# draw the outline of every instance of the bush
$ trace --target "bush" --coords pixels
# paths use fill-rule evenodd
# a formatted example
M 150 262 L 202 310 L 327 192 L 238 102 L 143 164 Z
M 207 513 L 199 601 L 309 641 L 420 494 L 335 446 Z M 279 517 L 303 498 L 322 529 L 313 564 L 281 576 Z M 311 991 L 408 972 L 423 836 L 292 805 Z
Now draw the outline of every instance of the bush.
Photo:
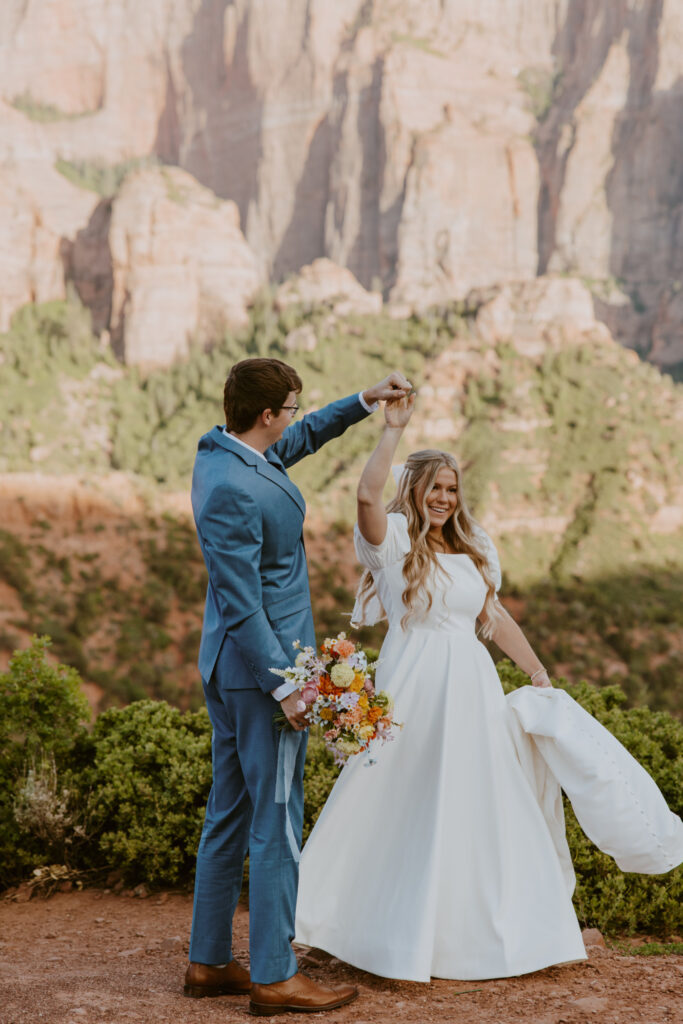
M 95 113 L 95 110 L 73 113 L 62 110 L 52 104 L 41 101 L 32 96 L 30 92 L 26 91 L 12 100 L 11 105 L 32 121 L 40 123 L 49 123 L 68 120 L 74 120 Z
M 83 868 L 119 868 L 128 880 L 171 885 L 191 879 L 211 780 L 211 727 L 206 710 L 183 713 L 162 701 L 143 700 L 101 713 L 89 737 L 84 728 L 88 711 L 75 670 L 47 663 L 48 640 L 44 637 L 13 657 L 8 672 L 0 676 L 0 884 L 8 884 L 57 855 Z M 660 877 L 621 873 L 611 858 L 598 851 L 580 830 L 570 806 L 566 804 L 567 834 L 577 876 L 575 906 L 582 925 L 597 927 L 607 934 L 645 932 L 666 937 L 683 927 L 683 867 Z M 665 712 L 624 707 L 626 697 L 619 687 L 570 686 L 561 680 L 557 683 L 618 738 L 655 779 L 674 813 L 683 811 L 683 724 Z M 339 773 L 316 730 L 312 729 L 305 768 L 304 842 L 308 837 Z M 527 683 L 527 677 L 506 660 L 497 665 L 505 693 Z
M 41 829 L 30 825 L 42 803 L 41 820 L 72 820 L 65 789 L 70 790 L 68 773 L 86 736 L 84 724 L 90 717 L 89 707 L 80 687 L 80 680 L 76 671 L 63 665 L 51 666 L 46 657 L 50 639 L 34 637 L 29 648 L 15 653 L 6 672 L 0 674 L 0 885 L 6 885 L 21 877 L 26 870 L 54 852 L 52 839 L 59 842 L 57 850 L 63 856 L 64 832 L 40 835 Z M 57 779 L 62 769 L 66 772 L 61 789 Z
M 116 194 L 128 174 L 141 168 L 154 167 L 158 165 L 154 158 L 139 157 L 130 159 L 115 165 L 111 165 L 90 161 L 70 161 L 59 158 L 55 164 L 55 169 L 74 185 L 85 190 L 92 191 L 105 198 L 109 198 Z
M 319 728 L 314 728 L 310 731 L 304 775 L 304 809 L 303 842 L 307 840 L 330 793 L 341 769 L 335 765 L 332 757 L 325 747 Z
M 174 884 L 188 877 L 193 870 L 211 779 L 211 727 L 206 711 L 182 713 L 164 702 L 141 700 L 121 709 L 111 709 L 98 716 L 93 733 L 95 757 L 89 780 L 98 828 L 97 857 L 99 862 L 122 870 L 125 877 L 132 881 L 146 880 L 154 884 Z

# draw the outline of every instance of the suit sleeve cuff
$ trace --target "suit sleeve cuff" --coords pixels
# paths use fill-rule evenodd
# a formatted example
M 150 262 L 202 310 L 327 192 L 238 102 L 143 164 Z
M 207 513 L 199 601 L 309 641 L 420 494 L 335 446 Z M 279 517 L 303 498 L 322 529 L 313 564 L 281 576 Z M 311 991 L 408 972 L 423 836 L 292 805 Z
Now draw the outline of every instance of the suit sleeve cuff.
M 297 688 L 296 684 L 291 681 L 286 681 L 271 691 L 270 691 L 273 698 L 277 701 L 281 701 L 295 691 Z
M 376 411 L 379 407 L 379 402 L 376 402 L 371 405 L 367 403 L 363 396 L 362 390 L 358 395 L 358 399 L 363 407 L 368 413 L 372 413 Z

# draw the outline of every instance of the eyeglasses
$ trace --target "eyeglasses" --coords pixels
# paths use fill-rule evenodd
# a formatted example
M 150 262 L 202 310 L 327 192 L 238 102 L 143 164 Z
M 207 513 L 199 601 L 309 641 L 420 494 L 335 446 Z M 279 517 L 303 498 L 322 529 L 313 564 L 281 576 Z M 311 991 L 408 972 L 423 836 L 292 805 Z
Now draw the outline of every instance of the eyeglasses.
M 291 418 L 293 419 L 297 414 L 300 408 L 296 403 L 295 405 L 285 405 L 281 406 L 282 409 L 286 409 L 291 411 Z

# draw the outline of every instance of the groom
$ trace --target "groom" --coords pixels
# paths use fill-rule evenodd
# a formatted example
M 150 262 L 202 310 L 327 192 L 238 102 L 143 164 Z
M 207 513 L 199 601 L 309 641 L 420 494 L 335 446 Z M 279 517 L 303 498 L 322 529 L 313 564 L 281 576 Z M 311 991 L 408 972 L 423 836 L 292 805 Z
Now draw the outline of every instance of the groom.
M 306 504 L 300 492 L 287 476 L 286 469 L 371 413 L 379 401 L 404 397 L 411 385 L 397 372 L 361 393 L 336 401 L 294 423 L 302 382 L 295 370 L 277 359 L 247 359 L 232 367 L 223 391 L 226 427 L 217 426 L 200 439 L 192 483 L 192 503 L 198 537 L 210 579 L 198 662 L 213 732 L 213 780 L 198 852 L 189 966 L 185 978 L 185 995 L 198 997 L 251 992 L 251 1011 L 261 1015 L 337 1008 L 358 995 L 354 987 L 327 988 L 299 973 L 292 947 L 298 876 L 298 854 L 303 818 L 303 774 L 307 736 L 298 693 L 290 682 L 279 685 L 270 668 L 284 669 L 294 662 L 293 641 L 316 645 L 302 532 Z M 249 851 L 250 974 L 232 958 L 232 920 L 241 888 L 244 860 Z M 278 701 L 294 732 L 279 733 L 272 720 Z

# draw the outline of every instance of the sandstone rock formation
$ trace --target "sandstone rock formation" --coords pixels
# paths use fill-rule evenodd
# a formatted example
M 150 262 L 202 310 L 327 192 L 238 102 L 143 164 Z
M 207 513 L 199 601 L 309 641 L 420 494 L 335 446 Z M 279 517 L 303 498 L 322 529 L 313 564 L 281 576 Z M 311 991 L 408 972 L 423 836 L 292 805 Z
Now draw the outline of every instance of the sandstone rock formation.
M 111 327 L 114 344 L 119 346 L 126 363 L 164 365 L 185 354 L 191 340 L 203 341 L 219 333 L 225 324 L 240 324 L 246 320 L 246 304 L 253 296 L 260 283 L 256 262 L 239 229 L 239 214 L 234 203 L 219 200 L 209 190 L 198 185 L 190 175 L 176 168 L 140 170 L 127 180 L 114 201 L 108 238 L 111 255 L 113 278 Z
M 48 164 L 36 161 L 20 166 L 10 164 L 0 165 L 0 314 L 0 331 L 7 330 L 12 314 L 21 306 L 30 302 L 40 302 L 65 297 L 65 244 L 89 218 L 97 202 L 97 196 L 72 186 Z
M 593 339 L 599 337 L 612 340 L 608 329 L 596 319 L 593 299 L 589 289 L 578 280 L 569 278 L 538 277 L 532 281 L 503 285 L 491 299 L 481 302 L 481 295 L 474 290 L 468 298 L 469 304 L 477 308 L 476 325 L 479 337 L 487 343 L 510 342 L 521 353 L 531 356 L 542 355 L 549 342 L 579 343 L 590 333 Z
M 683 9 L 677 0 L 637 4 L 560 0 L 293 0 L 284 5 L 251 0 L 121 0 L 4 0 L 0 22 L 0 176 L 14 166 L 23 180 L 27 165 L 51 168 L 56 160 L 112 165 L 147 155 L 183 167 L 222 198 L 234 200 L 262 276 L 279 281 L 323 256 L 350 270 L 365 289 L 380 290 L 400 310 L 461 298 L 473 289 L 559 272 L 587 280 L 596 298 L 596 311 L 615 335 L 665 367 L 682 361 L 683 183 L 680 172 L 683 143 Z M 59 270 L 41 235 L 24 250 L 21 211 L 13 228 L 0 237 L 0 258 L 16 277 L 3 317 L 32 291 L 22 280 L 47 279 L 40 260 Z M 67 249 L 80 229 L 86 249 L 94 229 L 83 211 L 79 225 L 64 224 Z M 99 321 L 106 317 L 107 295 L 99 282 L 90 282 Z M 47 292 L 64 286 L 55 279 Z
M 303 267 L 298 275 L 290 279 L 278 288 L 275 298 L 276 305 L 280 308 L 285 308 L 290 305 L 299 304 L 305 307 L 326 304 L 331 306 L 335 314 L 344 316 L 350 313 L 367 314 L 378 314 L 382 308 L 382 297 L 380 293 L 366 291 L 350 271 L 337 265 L 328 259 L 321 258 L 316 260 L 310 265 Z

